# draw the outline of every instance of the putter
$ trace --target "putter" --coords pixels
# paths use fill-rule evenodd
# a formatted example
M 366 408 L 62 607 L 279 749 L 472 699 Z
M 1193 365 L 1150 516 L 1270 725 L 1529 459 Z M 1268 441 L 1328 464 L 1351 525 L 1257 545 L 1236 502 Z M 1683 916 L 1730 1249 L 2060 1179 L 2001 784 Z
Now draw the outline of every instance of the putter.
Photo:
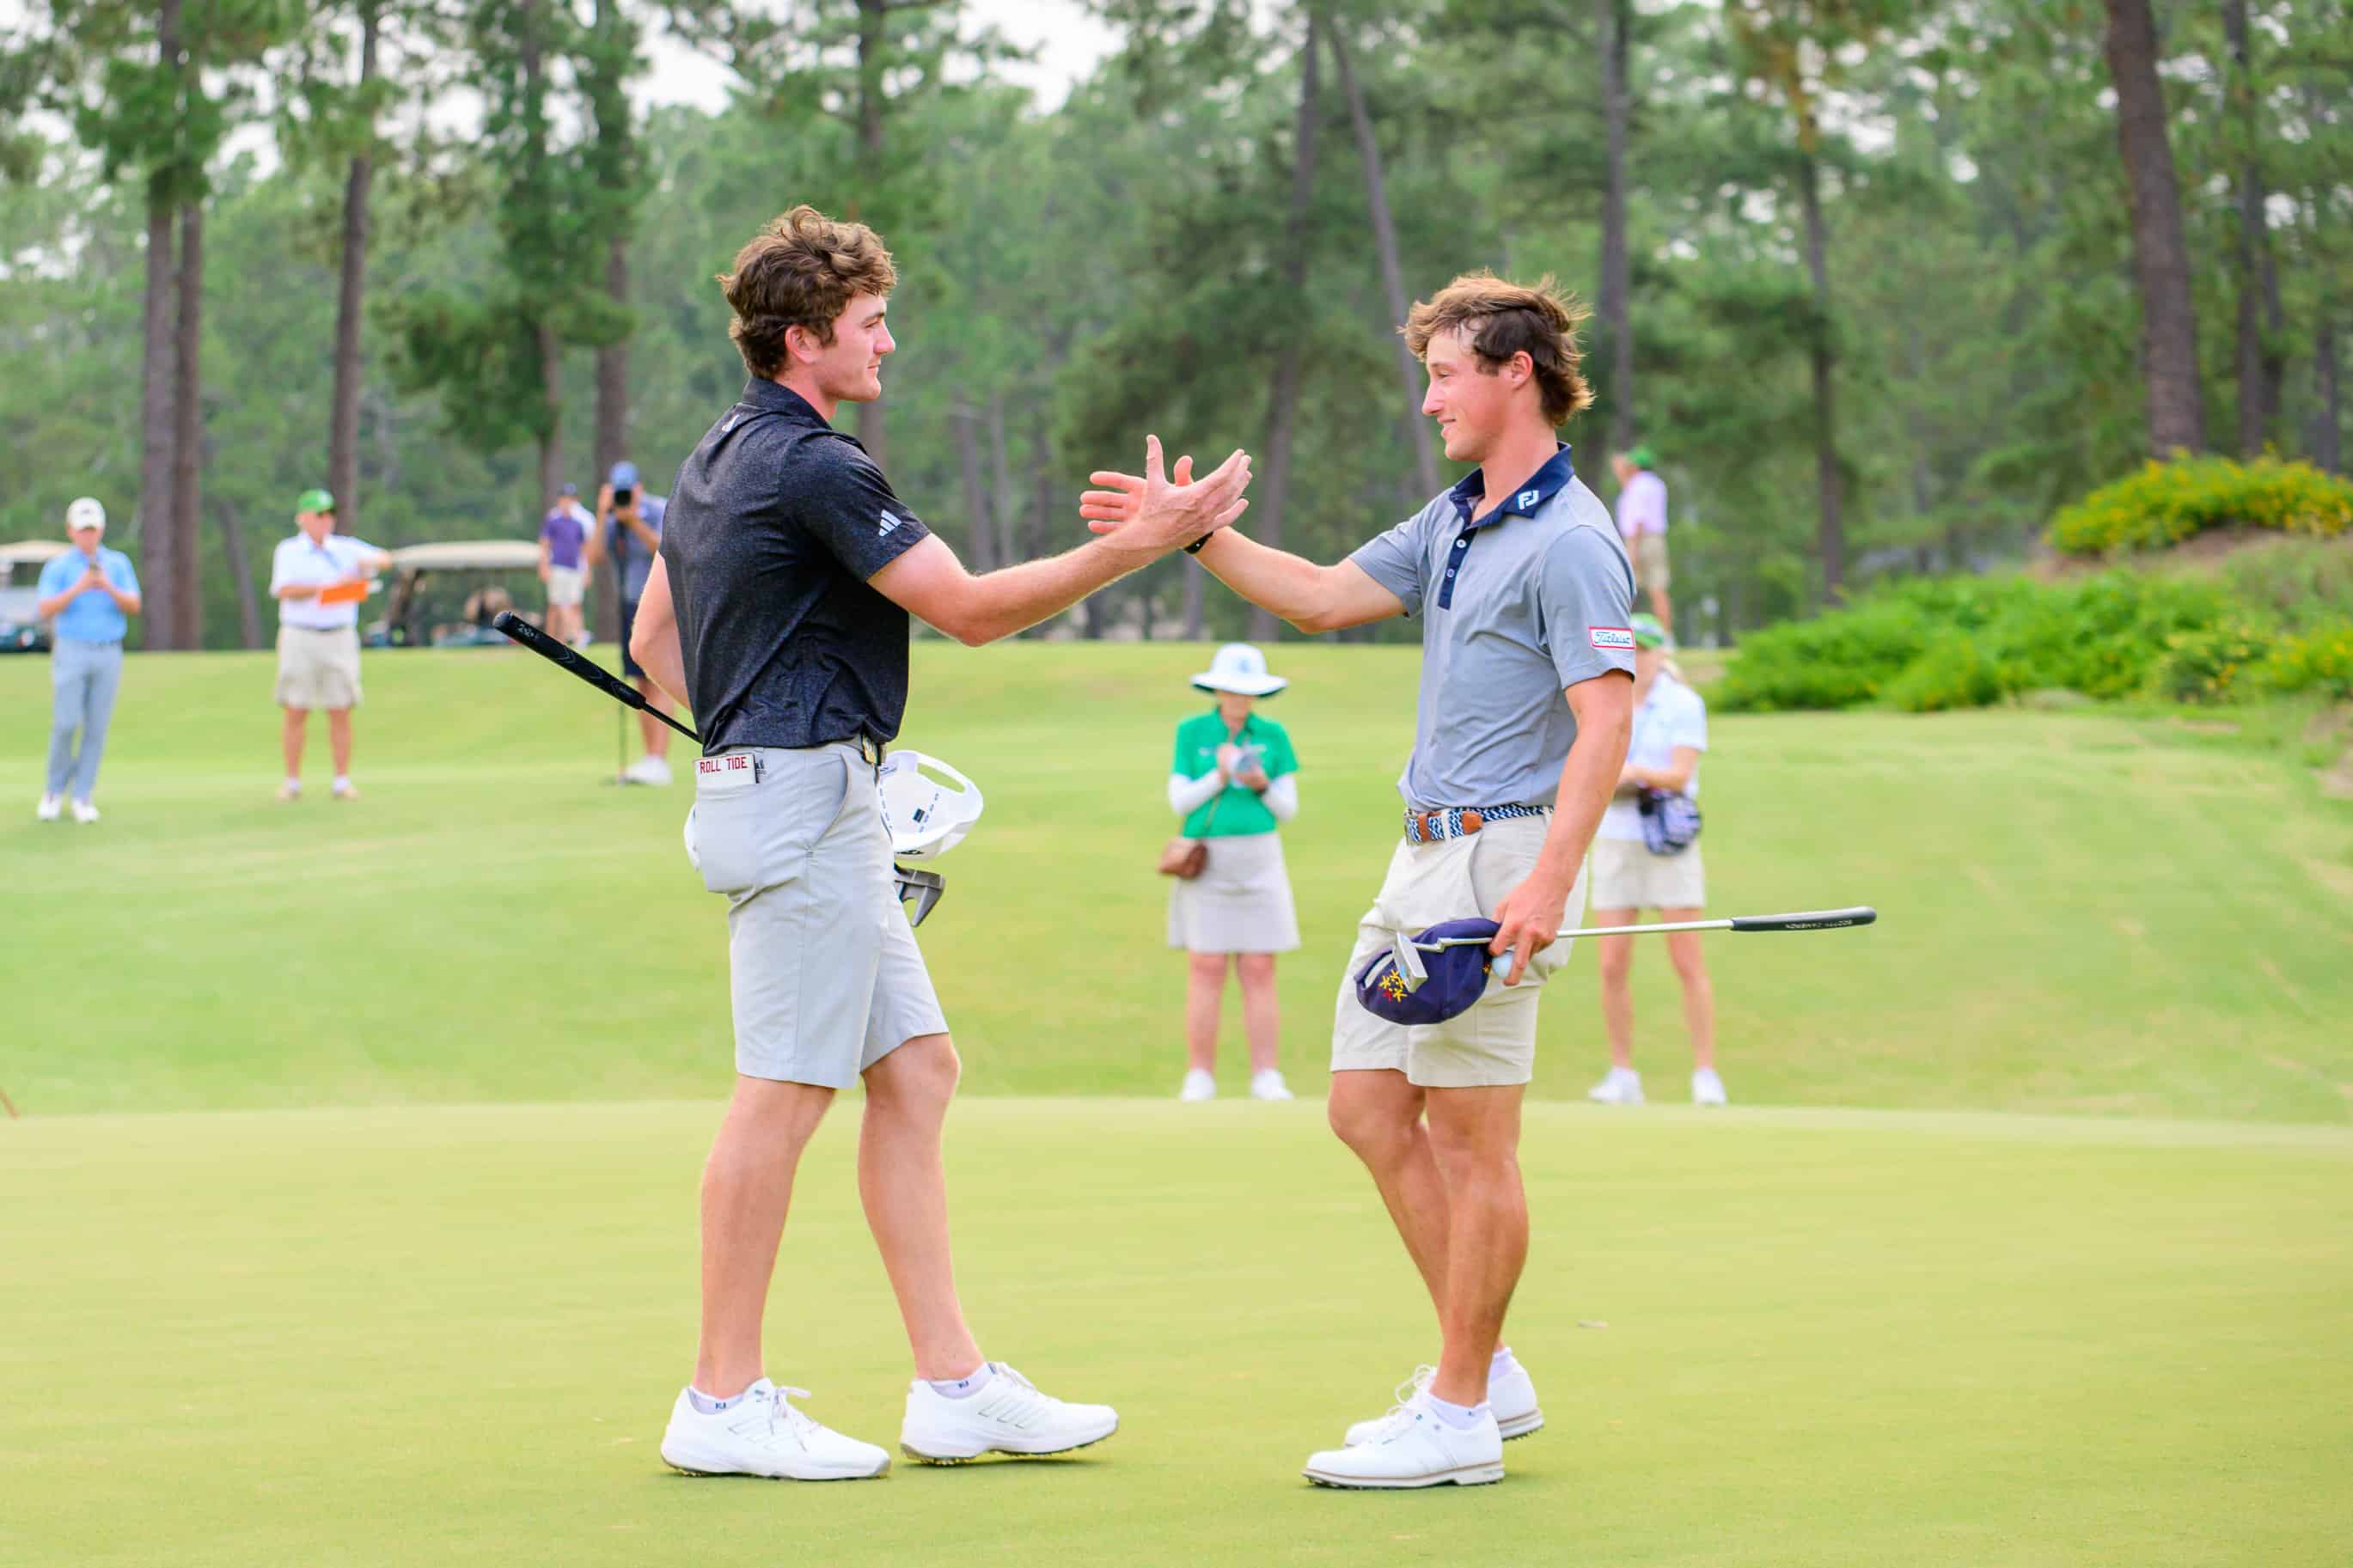
M 1842 909 L 1638 925 L 1582 928 L 1560 931 L 1555 940 L 1687 931 L 1801 931 L 1835 930 L 1873 924 L 1878 917 L 1874 907 L 1859 906 Z M 1419 953 L 1468 945 L 1487 945 L 1492 939 L 1477 937 L 1451 937 L 1420 944 L 1400 935 L 1393 948 L 1398 971 L 1409 990 L 1417 990 L 1428 976 Z
M 626 707 L 649 712 L 700 747 L 703 742 L 699 732 L 649 704 L 635 689 L 512 612 L 501 611 L 492 619 L 492 627 L 522 647 L 543 657 Z M 938 873 L 893 865 L 900 901 L 915 900 L 910 926 L 919 926 L 944 896 L 944 879 Z

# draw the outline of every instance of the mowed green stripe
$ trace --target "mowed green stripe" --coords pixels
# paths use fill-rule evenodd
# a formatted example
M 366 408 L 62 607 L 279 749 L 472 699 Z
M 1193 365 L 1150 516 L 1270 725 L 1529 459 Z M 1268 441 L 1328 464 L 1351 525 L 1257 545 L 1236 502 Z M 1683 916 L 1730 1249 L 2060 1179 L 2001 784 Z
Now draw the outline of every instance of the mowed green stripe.
M 0 1252 L 20 1263 L 0 1300 L 0 1560 L 28 1564 L 680 1564 L 737 1550 L 842 1565 L 916 1562 L 1346 1564 L 1411 1560 L 1686 1564 L 2319 1564 L 2339 1561 L 2353 1367 L 2337 1351 L 2353 1271 L 2353 1136 L 2322 1130 L 1944 1116 L 1530 1110 L 1525 1152 L 1536 1241 L 1509 1337 L 1537 1376 L 1550 1426 L 1507 1450 L 1511 1479 L 1496 1489 L 1402 1498 L 1311 1491 L 1296 1468 L 1435 1347 L 1430 1314 L 1368 1184 L 1308 1107 L 1067 1100 L 966 1102 L 950 1126 L 963 1293 L 985 1344 L 1054 1389 L 1120 1405 L 1124 1431 L 1075 1460 L 896 1471 L 882 1482 L 816 1488 L 673 1478 L 653 1450 L 692 1348 L 694 1183 L 717 1107 L 694 1103 L 63 1118 L 0 1126 Z M 849 1432 L 894 1442 L 906 1353 L 851 1183 L 852 1104 L 824 1131 L 805 1164 L 770 1314 L 769 1370 L 818 1391 L 812 1409 Z
M 370 654 L 355 807 L 325 801 L 322 759 L 300 806 L 274 805 L 276 725 L 266 656 L 209 655 L 132 659 L 92 829 L 0 818 L 16 1020 L 0 1048 L 0 1084 L 31 1113 L 333 1104 L 661 1098 L 717 1092 L 730 1068 L 723 910 L 685 865 L 678 836 L 688 792 L 610 789 L 617 710 L 586 687 L 525 654 L 494 651 Z M 1997 710 L 1924 719 L 1880 713 L 1719 718 L 1704 773 L 1711 900 L 1723 913 L 1875 902 L 1884 919 L 1864 932 L 1711 940 L 1728 1082 L 1739 1101 L 2353 1122 L 2353 816 L 2285 765 L 2148 720 Z M 976 1094 L 1167 1094 L 1180 1070 L 1181 960 L 1164 947 L 1166 884 L 1149 868 L 1172 823 L 1161 796 L 1174 724 L 1203 701 L 1185 684 L 1209 650 L 1176 645 L 1018 645 L 975 651 L 921 642 L 906 741 L 955 761 L 987 791 L 988 816 L 945 863 L 951 891 L 923 937 Z M 1286 1067 L 1303 1090 L 1320 1088 L 1337 973 L 1394 840 L 1397 771 L 1410 744 L 1414 650 L 1282 644 L 1273 658 L 1296 684 L 1273 704 L 1301 751 L 1303 812 L 1284 836 L 1307 945 L 1281 963 Z M 1535 1095 L 1574 1098 L 1603 1065 L 1589 951 L 1547 996 Z M 1687 1058 L 1662 947 L 1638 955 L 1639 1053 L 1655 1097 L 1681 1099 Z M 48 696 L 44 660 L 0 658 L 0 765 L 36 793 Z M 1228 1001 L 1228 1088 L 1239 1085 L 1238 1003 Z

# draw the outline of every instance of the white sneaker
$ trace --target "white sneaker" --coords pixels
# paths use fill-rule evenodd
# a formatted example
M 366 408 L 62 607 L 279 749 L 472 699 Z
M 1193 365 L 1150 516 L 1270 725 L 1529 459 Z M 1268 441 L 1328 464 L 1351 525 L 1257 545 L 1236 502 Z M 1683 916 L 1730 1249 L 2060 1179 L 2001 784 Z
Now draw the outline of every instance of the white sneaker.
M 1403 1489 L 1448 1484 L 1485 1485 L 1503 1479 L 1502 1438 L 1492 1411 L 1468 1430 L 1451 1426 L 1430 1407 L 1430 1396 L 1425 1390 L 1390 1411 L 1360 1443 L 1312 1455 L 1303 1472 L 1309 1480 L 1323 1486 L 1347 1489 Z
M 1694 1104 L 1704 1106 L 1724 1106 L 1728 1104 L 1727 1091 L 1715 1068 L 1701 1068 L 1694 1071 L 1692 1079 L 1692 1096 Z
M 62 805 L 62 797 L 46 794 L 40 797 L 37 805 L 37 819 L 43 821 L 58 820 Z
M 1588 1092 L 1588 1099 L 1599 1103 L 1623 1105 L 1639 1105 L 1645 1102 L 1639 1074 L 1632 1068 L 1612 1067 L 1605 1077 Z
M 1180 1101 L 1193 1102 L 1209 1100 L 1216 1097 L 1216 1086 L 1214 1077 L 1208 1071 L 1196 1068 L 1187 1070 L 1178 1094 Z
M 1030 1457 L 1067 1452 L 1102 1441 L 1118 1430 L 1118 1416 L 1109 1405 L 1071 1404 L 1040 1393 L 1019 1373 L 1005 1363 L 988 1363 L 989 1380 L 976 1391 L 962 1399 L 949 1399 L 920 1378 L 910 1384 L 902 1436 L 902 1450 L 911 1458 L 930 1462 L 956 1462 L 991 1452 Z
M 78 824 L 94 824 L 100 820 L 101 815 L 90 801 L 76 800 L 71 803 L 72 815 Z
M 660 787 L 670 785 L 672 781 L 671 770 L 665 758 L 648 754 L 640 758 L 623 771 L 620 776 L 624 783 Z
M 1501 1440 L 1508 1441 L 1534 1434 L 1546 1424 L 1532 1379 L 1523 1365 L 1514 1359 L 1502 1375 L 1491 1374 L 1486 1399 L 1496 1420 Z M 1400 1406 L 1410 1403 L 1413 1398 L 1427 1390 L 1435 1376 L 1436 1368 L 1426 1364 L 1417 1367 L 1414 1375 L 1394 1392 Z M 1368 1440 L 1389 1417 L 1384 1416 L 1361 1421 L 1350 1426 L 1344 1435 L 1343 1447 L 1354 1447 Z
M 891 1461 L 886 1450 L 827 1428 L 790 1404 L 787 1396 L 809 1397 L 806 1390 L 777 1387 L 765 1377 L 752 1384 L 740 1401 L 712 1415 L 697 1412 L 686 1390 L 680 1394 L 660 1447 L 661 1459 L 678 1470 L 699 1476 L 740 1474 L 776 1479 L 821 1480 L 881 1477 L 888 1472 Z
M 1289 1089 L 1280 1070 L 1270 1068 L 1255 1073 L 1250 1080 L 1250 1092 L 1251 1098 L 1264 1101 L 1288 1101 L 1295 1099 L 1293 1092 Z

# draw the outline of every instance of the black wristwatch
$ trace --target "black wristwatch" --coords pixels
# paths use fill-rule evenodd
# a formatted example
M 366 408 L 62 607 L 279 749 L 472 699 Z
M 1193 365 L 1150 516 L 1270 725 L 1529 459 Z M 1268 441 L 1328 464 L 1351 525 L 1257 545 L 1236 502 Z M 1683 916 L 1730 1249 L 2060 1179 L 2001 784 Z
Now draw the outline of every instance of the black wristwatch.
M 1186 553 L 1198 555 L 1214 535 L 1214 530 L 1211 533 L 1205 534 L 1200 538 L 1184 548 Z

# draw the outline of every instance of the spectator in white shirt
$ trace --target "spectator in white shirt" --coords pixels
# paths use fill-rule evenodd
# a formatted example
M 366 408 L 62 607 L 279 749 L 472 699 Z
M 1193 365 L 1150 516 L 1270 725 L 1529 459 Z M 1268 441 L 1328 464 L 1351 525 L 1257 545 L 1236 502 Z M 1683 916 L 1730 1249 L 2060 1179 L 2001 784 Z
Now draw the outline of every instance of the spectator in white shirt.
M 1616 504 L 1616 521 L 1635 572 L 1637 589 L 1650 595 L 1652 612 L 1672 638 L 1673 625 L 1669 592 L 1670 575 L 1667 543 L 1668 501 L 1666 486 L 1655 470 L 1657 458 L 1648 445 L 1637 445 L 1629 452 L 1613 457 L 1612 465 L 1621 488 Z
M 356 539 L 334 533 L 335 502 L 326 490 L 312 488 L 296 500 L 298 532 L 275 547 L 269 593 L 278 603 L 280 623 L 276 700 L 284 710 L 282 739 L 285 776 L 278 795 L 282 802 L 299 800 L 308 710 L 322 707 L 328 711 L 333 773 L 332 793 L 337 800 L 356 799 L 358 793 L 350 777 L 352 745 L 351 710 L 362 700 L 357 629 L 358 608 L 371 579 L 392 563 L 389 553 Z

